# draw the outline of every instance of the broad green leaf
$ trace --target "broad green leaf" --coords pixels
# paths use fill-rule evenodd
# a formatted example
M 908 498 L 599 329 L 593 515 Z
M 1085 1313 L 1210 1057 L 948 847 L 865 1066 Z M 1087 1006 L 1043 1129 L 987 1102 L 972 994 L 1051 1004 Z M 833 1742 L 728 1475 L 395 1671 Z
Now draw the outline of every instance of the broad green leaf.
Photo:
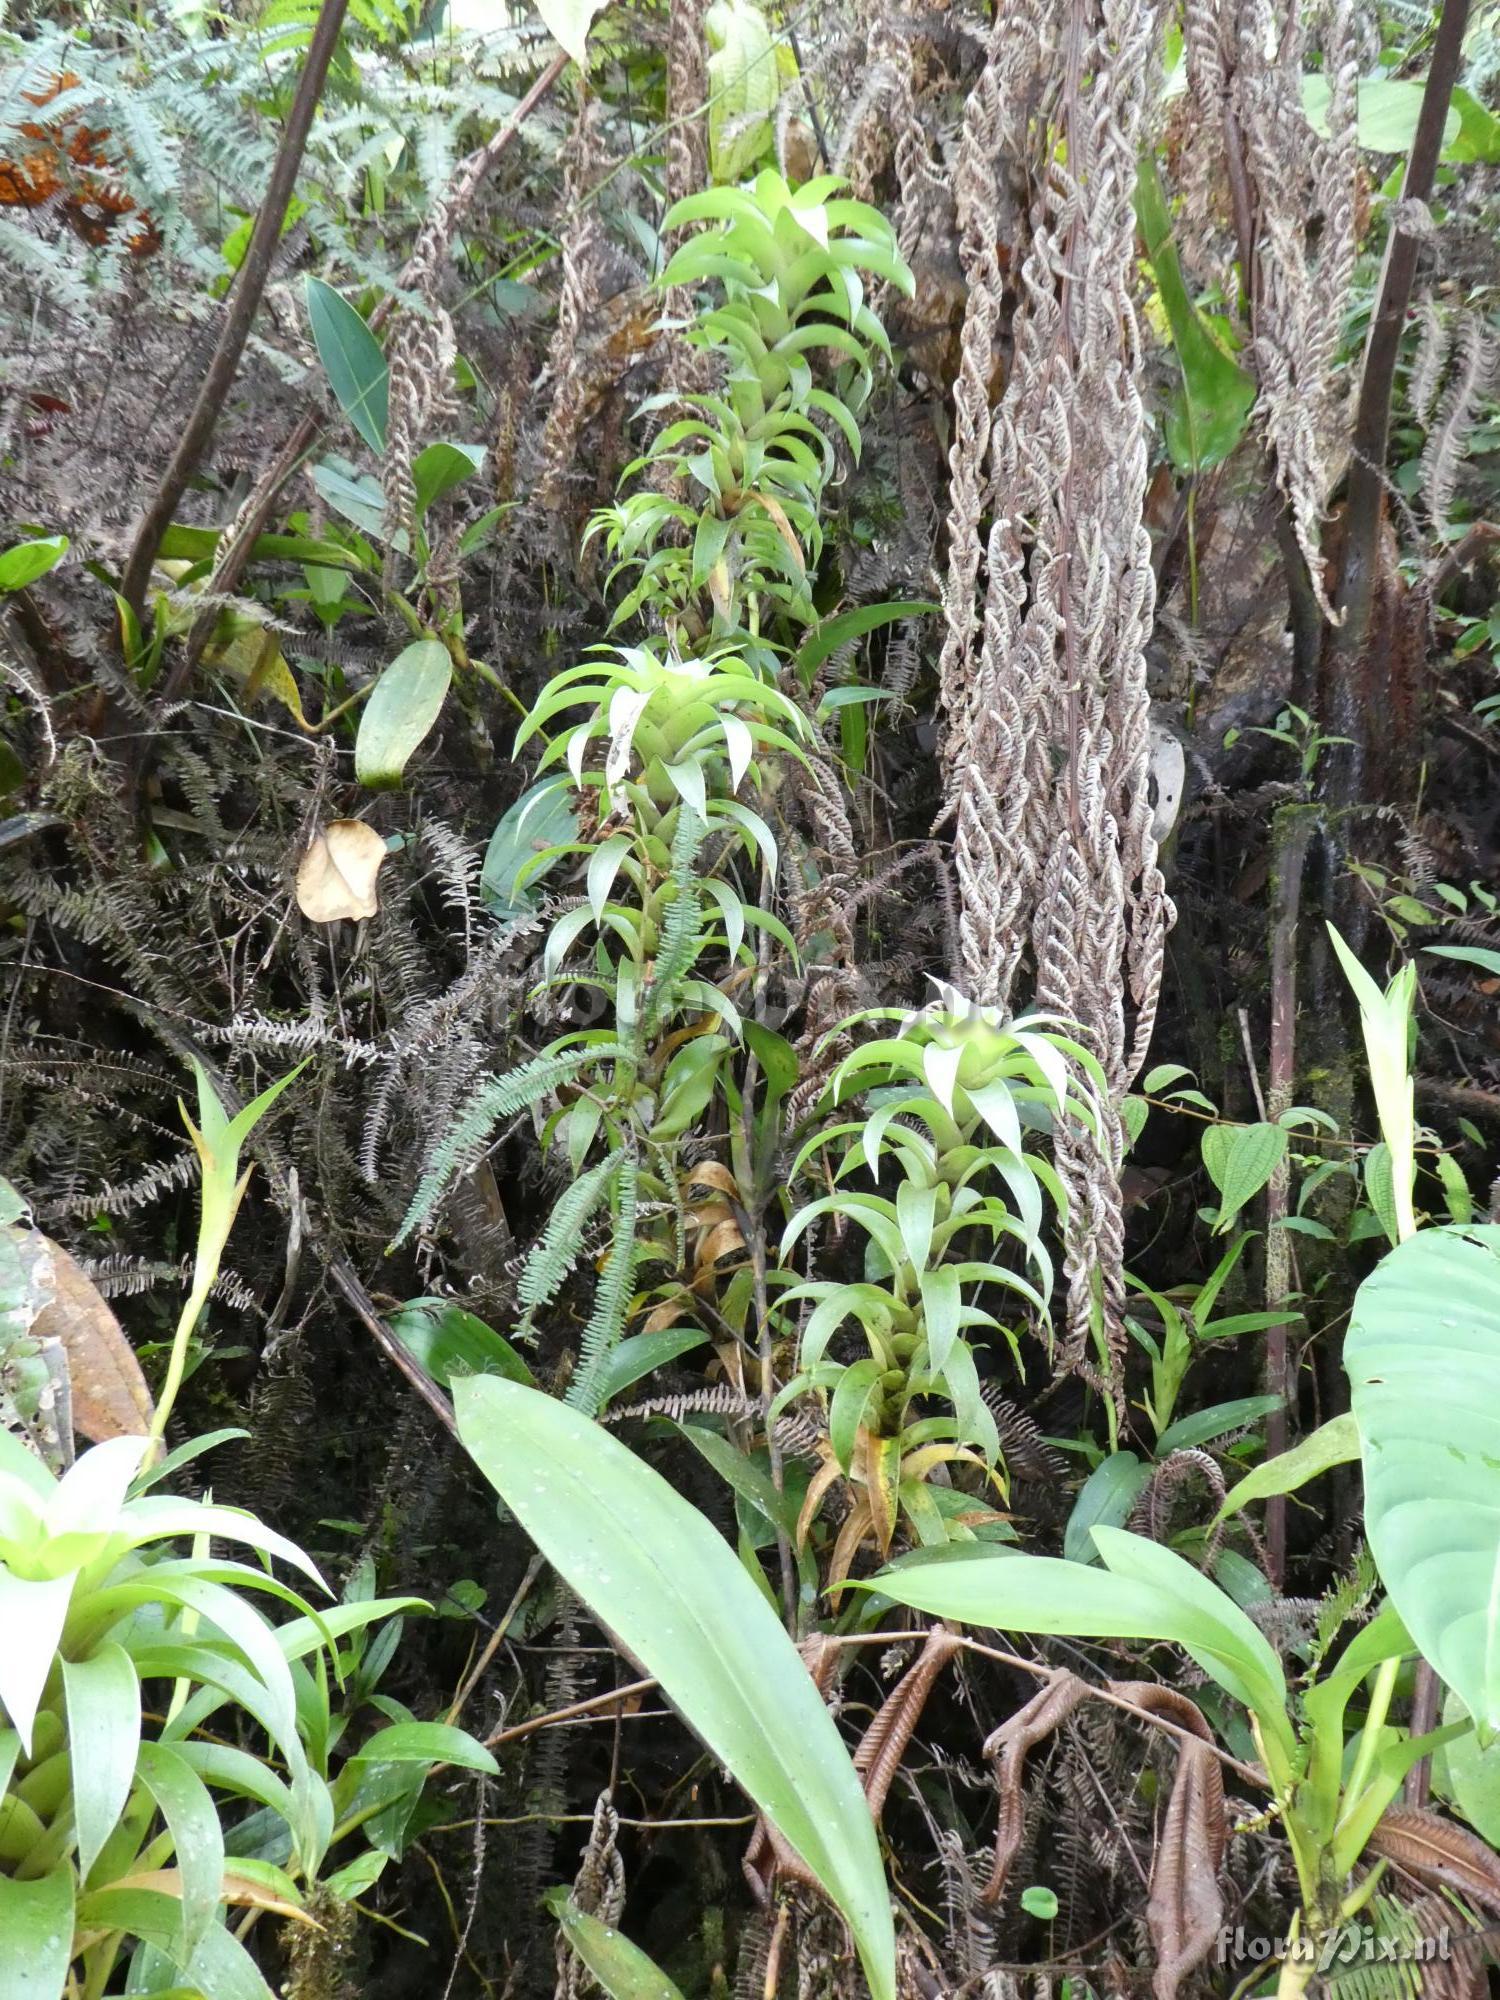
M 74 1876 L 71 1866 L 65 1865 L 36 1880 L 20 1881 L 0 1872 L 0 2000 L 59 2000 L 65 1988 L 73 1947 L 74 1925 Z
M 1414 139 L 1424 96 L 1425 78 L 1362 77 L 1357 84 L 1356 128 L 1358 144 L 1366 150 L 1387 155 L 1408 154 Z M 1328 137 L 1328 114 L 1331 92 L 1328 78 L 1320 72 L 1309 72 L 1302 79 L 1303 107 L 1310 124 L 1320 137 Z M 1462 123 L 1460 111 L 1451 109 L 1445 122 L 1443 141 L 1445 152 L 1459 139 Z
M 1445 157 L 1454 162 L 1481 162 L 1492 164 L 1500 161 L 1500 120 L 1468 89 L 1461 86 L 1453 91 L 1452 104 L 1461 119 L 1459 135 L 1445 147 Z
M 683 2000 L 679 1989 L 639 1947 L 596 1917 L 580 1909 L 565 1886 L 548 1891 L 543 1902 L 557 1920 L 570 1946 L 611 2000 Z
M 1235 362 L 1191 300 L 1183 278 L 1155 156 L 1149 149 L 1140 161 L 1136 193 L 1137 219 L 1171 331 L 1183 387 L 1166 414 L 1165 431 L 1169 452 L 1180 470 L 1202 472 L 1222 463 L 1240 441 L 1257 394 L 1255 380 Z
M 350 1901 L 368 1892 L 384 1873 L 391 1857 L 372 1848 L 336 1872 L 324 1877 L 321 1886 L 341 1900 Z
M 331 458 L 310 466 L 309 474 L 316 489 L 328 504 L 364 534 L 377 541 L 386 541 L 385 500 L 380 483 L 368 475 L 359 474 L 346 462 Z M 390 538 L 393 546 L 404 550 L 407 538 L 403 529 Z
M 571 785 L 566 778 L 553 777 L 530 788 L 506 811 L 491 837 L 481 870 L 480 892 L 488 908 L 500 918 L 517 914 L 533 906 L 532 886 L 556 863 L 554 859 L 532 866 L 547 849 L 563 845 L 576 837 L 577 826 Z
M 878 1394 L 883 1368 L 881 1360 L 868 1356 L 852 1363 L 842 1369 L 829 1406 L 829 1423 L 830 1443 L 840 1466 L 847 1475 L 851 1467 L 860 1429 L 864 1423 L 871 1400 Z
M 493 1775 L 499 1770 L 494 1757 L 469 1733 L 457 1727 L 441 1723 L 415 1721 L 395 1724 L 378 1732 L 358 1748 L 357 1757 L 373 1763 L 416 1763 L 428 1765 L 440 1762 Z
M 796 653 L 795 666 L 804 686 L 810 686 L 818 668 L 836 651 L 884 625 L 937 612 L 941 607 L 930 600 L 895 600 L 857 607 L 822 620 Z
M 339 293 L 319 279 L 309 276 L 305 286 L 310 327 L 320 360 L 339 405 L 364 441 L 378 454 L 384 453 L 388 415 L 388 368 L 381 348 L 361 315 Z
M 711 52 L 708 61 L 708 133 L 710 168 L 714 180 L 731 183 L 741 180 L 772 144 L 774 112 L 780 95 L 781 77 L 776 45 L 764 16 L 749 0 L 713 0 L 703 17 L 703 30 Z
M 928 1345 L 929 1366 L 934 1373 L 941 1373 L 949 1365 L 959 1333 L 963 1308 L 959 1272 L 955 1266 L 940 1266 L 935 1270 L 922 1272 L 919 1277 L 919 1288 L 923 1309 L 923 1322 Z
M 1006 1553 L 966 1562 L 910 1561 L 884 1571 L 867 1585 L 902 1604 L 966 1624 L 1006 1631 L 1086 1637 L 1153 1639 L 1180 1645 L 1206 1673 L 1257 1714 L 1263 1727 L 1287 1743 L 1285 1682 L 1280 1663 L 1265 1638 L 1232 1600 L 1174 1552 L 1115 1528 L 1096 1525 L 1093 1532 L 1104 1570 L 1056 1558 Z
M 61 535 L 26 540 L 0 553 L 0 594 L 11 593 L 24 588 L 54 568 L 66 554 L 70 546 L 69 538 Z
M 709 1335 L 701 1328 L 689 1322 L 626 1337 L 610 1354 L 600 1377 L 601 1408 L 653 1371 L 707 1341 Z
M 779 1529 L 790 1534 L 795 1530 L 797 1506 L 784 1492 L 779 1495 L 771 1478 L 750 1458 L 722 1435 L 701 1425 L 683 1423 L 676 1427 L 736 1492 L 752 1505 L 773 1530 Z
M 1500 951 L 1474 946 L 1452 945 L 1448 946 L 1422 946 L 1426 955 L 1436 956 L 1476 966 L 1492 974 L 1500 974 Z
M 482 467 L 485 456 L 484 447 L 447 442 L 437 442 L 427 447 L 413 460 L 411 468 L 416 516 L 420 519 L 437 500 L 461 483 L 477 474 Z
M 454 1385 L 459 1434 L 480 1468 L 560 1575 L 651 1676 L 823 1886 L 851 1926 L 874 2000 L 895 2000 L 894 1937 L 889 1898 L 873 1824 L 849 1755 L 806 1668 L 770 1607 L 709 1521 L 607 1431 L 551 1397 L 495 1378 L 471 1378 Z
M 461 1375 L 494 1373 L 528 1384 L 535 1382 L 531 1369 L 511 1343 L 473 1314 L 448 1299 L 419 1297 L 404 1304 L 389 1316 L 388 1326 L 424 1371 L 443 1388 L 451 1388 L 453 1380 Z
M 141 1730 L 140 1689 L 134 1666 L 122 1646 L 108 1641 L 85 1660 L 61 1662 L 66 1705 L 80 1880 L 86 1881 L 93 1864 L 124 1810 L 133 1783 Z
M 1492 1847 L 1500 1842 L 1500 1741 L 1482 1745 L 1473 1729 L 1445 1744 L 1434 1760 L 1434 1780 L 1436 1785 L 1440 1777 L 1448 1794 L 1465 1819 Z M 1468 1712 L 1457 1696 L 1449 1692 L 1444 1707 L 1444 1724 L 1450 1725 L 1468 1720 Z
M 438 720 L 452 677 L 452 660 L 446 647 L 436 640 L 417 640 L 407 647 L 384 670 L 362 713 L 355 745 L 356 776 L 362 784 L 373 788 L 398 786 L 408 761 Z
M 91 1893 L 81 1901 L 78 1912 L 79 1925 L 101 1930 L 118 1929 L 147 1941 L 175 1963 L 181 1937 L 178 1898 L 150 1889 L 105 1888 Z M 215 1923 L 205 1932 L 186 1964 L 180 1965 L 187 1987 L 215 2000 L 275 2000 L 245 1948 L 228 1929 Z M 0 2000 L 11 1999 L 0 1988 Z
M 1381 1578 L 1419 1649 L 1487 1733 L 1500 1727 L 1500 1227 L 1450 1225 L 1421 1231 L 1389 1253 L 1357 1293 L 1344 1354 L 1363 1458 L 1366 1531 Z
M 1110 1454 L 1093 1470 L 1077 1497 L 1065 1528 L 1063 1553 L 1066 1560 L 1087 1565 L 1096 1564 L 1099 1559 L 1092 1532 L 1097 1525 L 1123 1526 L 1149 1477 L 1152 1468 L 1127 1449 Z
M 572 59 L 584 70 L 588 67 L 587 35 L 592 22 L 607 4 L 607 0 L 536 0 L 537 13 L 550 33 Z
M 1246 1125 L 1211 1125 L 1204 1130 L 1202 1141 L 1203 1164 L 1221 1195 L 1220 1213 L 1215 1227 L 1218 1234 L 1227 1230 L 1246 1203 L 1265 1186 L 1287 1153 L 1289 1139 L 1286 1130 L 1269 1122 Z

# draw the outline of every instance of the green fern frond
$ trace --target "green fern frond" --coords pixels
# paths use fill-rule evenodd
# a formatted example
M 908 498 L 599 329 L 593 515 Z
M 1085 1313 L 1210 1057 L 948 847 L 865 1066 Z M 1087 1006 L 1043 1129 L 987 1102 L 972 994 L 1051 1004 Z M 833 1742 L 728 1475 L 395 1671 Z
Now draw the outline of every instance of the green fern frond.
M 1361 1547 L 1348 1572 L 1334 1584 L 1320 1607 L 1312 1647 L 1312 1665 L 1316 1668 L 1326 1656 L 1344 1626 L 1365 1614 L 1380 1584 L 1373 1561 L 1367 1548 Z
M 551 1302 L 577 1259 L 586 1225 L 607 1196 L 622 1154 L 617 1149 L 574 1181 L 555 1202 L 543 1233 L 530 1251 L 519 1282 L 518 1301 L 525 1309 L 519 1332 L 529 1332 L 536 1311 Z
M 649 1001 L 643 1018 L 648 1031 L 670 1017 L 676 1006 L 678 982 L 690 972 L 701 950 L 702 902 L 694 866 L 707 831 L 704 821 L 684 802 L 680 807 L 671 850 L 671 900 L 662 924 Z
M 602 1373 L 623 1334 L 632 1292 L 637 1255 L 638 1164 L 633 1154 L 625 1153 L 616 1165 L 612 1204 L 615 1228 L 608 1261 L 599 1279 L 593 1310 L 580 1345 L 577 1367 L 564 1400 L 592 1417 L 602 1402 Z
M 443 1137 L 434 1153 L 390 1248 L 394 1251 L 426 1220 L 452 1180 L 475 1159 L 499 1121 L 531 1106 L 592 1062 L 624 1054 L 617 1043 L 599 1047 L 552 1054 L 544 1052 L 517 1070 L 489 1079 L 477 1092 L 454 1127 Z

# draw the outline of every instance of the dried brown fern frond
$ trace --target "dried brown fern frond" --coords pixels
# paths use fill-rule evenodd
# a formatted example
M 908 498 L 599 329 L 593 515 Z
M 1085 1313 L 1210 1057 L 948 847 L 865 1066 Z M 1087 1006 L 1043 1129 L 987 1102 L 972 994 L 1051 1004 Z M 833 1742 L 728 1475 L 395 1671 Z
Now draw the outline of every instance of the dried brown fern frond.
M 1100 0 L 1060 14 L 1027 5 L 998 13 L 989 62 L 968 104 L 955 184 L 971 291 L 955 405 L 946 638 L 940 670 L 947 725 L 945 760 L 960 893 L 961 984 L 974 1001 L 1008 1004 L 1024 956 L 1030 956 L 1038 1003 L 1079 1026 L 1100 1060 L 1111 1092 L 1096 1134 L 1071 1125 L 1058 1132 L 1057 1158 L 1070 1195 L 1066 1249 L 1069 1333 L 1061 1358 L 1118 1397 L 1123 1334 L 1123 1223 L 1118 1185 L 1122 1146 L 1115 1105 L 1141 1063 L 1154 1019 L 1170 910 L 1157 860 L 1150 799 L 1149 707 L 1144 653 L 1155 592 L 1145 520 L 1147 445 L 1134 291 L 1134 171 L 1159 75 L 1156 9 Z M 990 349 L 1000 290 L 995 244 L 996 196 L 1006 144 L 1020 146 L 1038 178 L 1015 318 L 1013 367 L 992 421 L 988 403 Z M 983 618 L 978 613 L 981 513 L 992 521 L 984 552 Z M 1128 987 L 1136 1018 L 1127 1030 L 1123 994 Z
M 1355 118 L 1360 48 L 1354 0 L 1333 0 L 1318 13 L 1272 0 L 1190 0 L 1184 21 L 1189 86 L 1203 121 L 1224 135 L 1241 257 L 1251 276 L 1249 357 L 1260 385 L 1255 415 L 1268 445 L 1314 590 L 1328 618 L 1334 617 L 1323 594 L 1322 522 L 1344 435 L 1343 408 L 1346 373 L 1335 366 L 1354 271 L 1360 168 Z M 1315 20 L 1328 90 L 1325 137 L 1313 128 L 1304 103 L 1303 77 L 1308 65 L 1308 25 Z
M 1475 311 L 1460 314 L 1453 336 L 1447 383 L 1433 417 L 1420 462 L 1422 499 L 1431 526 L 1440 533 L 1448 522 L 1469 433 L 1476 418 L 1478 405 L 1491 380 L 1500 346 L 1495 333 Z
M 572 1887 L 572 1900 L 581 1911 L 609 1927 L 618 1924 L 625 1902 L 626 1886 L 624 1864 L 618 1850 L 619 1817 L 608 1792 L 602 1792 L 595 1803 L 592 1824 Z M 557 1977 L 554 2000 L 580 2000 L 595 1989 L 593 1977 L 570 1943 L 566 1929 L 559 1927 L 556 1942 Z

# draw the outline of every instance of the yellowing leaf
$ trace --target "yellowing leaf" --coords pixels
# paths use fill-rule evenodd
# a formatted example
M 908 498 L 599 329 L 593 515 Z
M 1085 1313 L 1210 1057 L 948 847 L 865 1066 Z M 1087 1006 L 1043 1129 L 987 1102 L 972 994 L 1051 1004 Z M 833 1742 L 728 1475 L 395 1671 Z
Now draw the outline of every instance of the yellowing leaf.
M 225 638 L 217 639 L 205 650 L 204 658 L 209 664 L 221 666 L 244 682 L 246 699 L 252 702 L 264 694 L 290 713 L 299 728 L 310 733 L 312 728 L 302 708 L 299 689 L 274 634 L 247 621 L 237 621 L 240 627 Z
M 295 889 L 299 909 L 311 922 L 326 923 L 370 918 L 378 911 L 376 876 L 387 855 L 384 840 L 374 828 L 358 820 L 336 820 L 315 836 L 298 870 Z

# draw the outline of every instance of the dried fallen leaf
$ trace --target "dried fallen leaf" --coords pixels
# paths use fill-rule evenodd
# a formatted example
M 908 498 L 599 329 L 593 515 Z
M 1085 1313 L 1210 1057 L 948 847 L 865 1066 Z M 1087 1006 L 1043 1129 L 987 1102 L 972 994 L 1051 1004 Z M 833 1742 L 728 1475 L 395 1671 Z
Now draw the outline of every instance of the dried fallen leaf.
M 979 1896 L 980 1903 L 989 1908 L 999 1903 L 1022 1838 L 1024 1814 L 1023 1784 L 1027 1754 L 1054 1733 L 1089 1698 L 1091 1690 L 1078 1676 L 1060 1669 L 1031 1699 L 991 1733 L 984 1746 L 984 1756 L 995 1763 L 995 1779 L 1000 1808 L 991 1873 Z
M 1500 1855 L 1476 1835 L 1427 1809 L 1399 1805 L 1388 1808 L 1370 1836 L 1366 1852 L 1386 1859 L 1424 1886 L 1451 1890 L 1492 1912 L 1500 1910 Z
M 1156 1957 L 1153 2000 L 1175 2000 L 1181 1981 L 1203 1964 L 1220 1933 L 1224 1906 L 1219 1874 L 1229 1836 L 1221 1768 L 1213 1749 L 1211 1728 L 1194 1702 L 1177 1690 L 1146 1682 L 1115 1682 L 1110 1691 L 1146 1711 L 1166 1718 L 1202 1741 L 1181 1740 L 1175 1783 L 1160 1829 L 1151 1873 L 1147 1920 Z
M 357 820 L 335 820 L 313 838 L 298 870 L 295 889 L 299 909 L 311 922 L 324 923 L 371 918 L 377 911 L 376 877 L 387 855 L 384 840 L 372 826 Z
M 63 1248 L 38 1231 L 10 1225 L 6 1228 L 25 1272 L 33 1312 L 28 1333 L 37 1341 L 58 1340 L 66 1357 L 71 1389 L 71 1409 L 73 1429 L 94 1444 L 121 1436 L 146 1436 L 155 1410 L 149 1389 L 126 1335 L 109 1305 L 75 1259 Z

